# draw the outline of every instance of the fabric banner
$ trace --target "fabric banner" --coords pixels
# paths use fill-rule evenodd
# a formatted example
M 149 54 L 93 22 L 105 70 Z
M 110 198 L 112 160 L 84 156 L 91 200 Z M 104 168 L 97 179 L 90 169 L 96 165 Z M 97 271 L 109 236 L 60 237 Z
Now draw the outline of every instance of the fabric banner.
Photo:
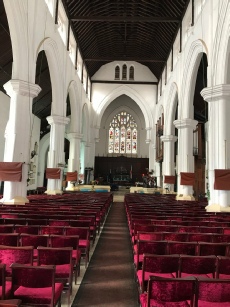
M 22 162 L 0 162 L 0 181 L 7 181 L 20 182 L 22 179 Z
M 78 174 L 75 170 L 75 172 L 67 172 L 66 175 L 66 181 L 77 181 Z
M 59 168 L 46 168 L 46 179 L 60 179 L 61 173 L 61 169 Z
M 215 190 L 230 190 L 230 169 L 215 169 L 214 172 L 215 176 L 214 187 Z
M 175 176 L 169 175 L 165 175 L 164 178 L 164 183 L 171 184 L 175 184 Z
M 179 184 L 183 185 L 186 185 L 193 186 L 195 181 L 195 173 L 183 172 L 179 173 L 181 174 L 181 183 Z

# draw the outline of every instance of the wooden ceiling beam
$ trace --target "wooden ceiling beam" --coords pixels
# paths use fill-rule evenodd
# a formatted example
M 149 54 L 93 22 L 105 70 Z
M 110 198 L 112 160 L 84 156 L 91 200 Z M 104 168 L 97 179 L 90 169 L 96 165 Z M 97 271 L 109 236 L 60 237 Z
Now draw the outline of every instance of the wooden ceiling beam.
M 137 22 L 152 23 L 156 22 L 158 23 L 160 22 L 165 23 L 169 22 L 170 23 L 174 22 L 177 23 L 181 22 L 181 19 L 179 18 L 167 17 L 164 16 L 160 17 L 150 17 L 134 16 L 136 17 L 130 16 L 75 16 L 71 17 L 72 22 L 73 21 L 78 21 L 97 22 Z
M 162 63 L 166 62 L 166 60 L 152 59 L 143 59 L 141 56 L 140 58 L 136 57 L 100 57 L 96 58 L 85 58 L 84 61 L 87 62 L 103 62 L 120 61 L 131 61 L 155 63 Z

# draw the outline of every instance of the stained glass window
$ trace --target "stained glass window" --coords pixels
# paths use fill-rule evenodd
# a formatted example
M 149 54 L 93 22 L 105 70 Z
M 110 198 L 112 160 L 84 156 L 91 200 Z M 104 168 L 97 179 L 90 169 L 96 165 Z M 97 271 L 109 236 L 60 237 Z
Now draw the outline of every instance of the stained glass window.
M 109 129 L 109 134 L 108 151 L 109 153 L 132 154 L 136 154 L 137 152 L 137 125 L 132 115 L 131 115 L 125 111 L 123 111 L 115 115 L 110 124 Z

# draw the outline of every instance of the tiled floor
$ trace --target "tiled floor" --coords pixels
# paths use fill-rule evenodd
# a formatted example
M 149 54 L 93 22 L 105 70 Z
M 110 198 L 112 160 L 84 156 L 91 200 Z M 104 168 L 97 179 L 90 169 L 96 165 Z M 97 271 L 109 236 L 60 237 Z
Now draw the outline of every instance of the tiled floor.
M 77 284 L 76 286 L 73 282 L 73 288 L 71 298 L 71 303 L 69 306 L 68 304 L 67 295 L 64 293 L 63 292 L 62 299 L 62 307 L 70 307 L 75 297 L 79 288 L 83 278 L 86 271 L 84 261 L 83 259 L 80 271 L 80 275 L 77 279 Z M 119 189 L 118 191 L 114 191 L 113 194 L 114 195 L 113 200 L 115 202 L 123 202 L 124 200 L 124 195 L 127 193 L 129 193 L 129 187 L 128 189 L 125 187 L 119 187 Z M 93 246 L 91 246 L 90 253 L 90 259 L 91 259 L 100 236 L 100 233 L 97 237 Z M 101 230 L 101 232 L 103 228 L 102 226 Z

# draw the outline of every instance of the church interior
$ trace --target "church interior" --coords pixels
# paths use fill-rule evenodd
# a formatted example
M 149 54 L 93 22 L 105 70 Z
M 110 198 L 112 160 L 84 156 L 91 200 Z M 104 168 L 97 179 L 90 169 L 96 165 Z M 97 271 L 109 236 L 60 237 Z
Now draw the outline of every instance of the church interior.
M 126 231 L 129 238 L 127 252 L 135 277 L 130 286 L 134 288 L 134 294 L 121 299 L 121 305 L 106 300 L 107 306 L 154 306 L 162 300 L 154 294 L 156 287 L 161 288 L 161 275 L 175 286 L 195 289 L 224 287 L 230 290 L 230 274 L 226 273 L 230 257 L 230 136 L 229 129 L 230 103 L 230 0 L 102 0 L 81 1 L 73 0 L 0 0 L 0 231 L 0 261 L 3 265 L 4 287 L 0 306 L 28 306 L 30 298 L 34 307 L 48 299 L 48 306 L 104 306 L 103 300 L 92 302 L 82 290 L 88 282 L 87 275 L 95 269 L 91 263 L 97 262 L 97 251 L 110 233 L 114 222 L 119 233 Z M 21 271 L 15 260 L 5 264 L 1 259 L 1 251 L 7 248 L 13 260 L 11 248 L 22 250 L 33 245 L 32 258 L 27 260 L 31 267 L 31 274 L 41 274 L 32 268 L 36 258 L 37 267 L 52 264 L 44 262 L 46 249 L 63 248 L 67 256 L 72 245 L 71 269 L 64 281 L 54 269 L 43 273 L 53 277 L 52 283 L 61 289 L 51 299 L 38 293 L 37 301 L 16 289 L 17 272 Z M 183 254 L 205 260 L 207 271 L 191 273 L 181 270 L 187 259 Z M 209 306 L 202 302 L 211 299 L 194 291 L 180 299 L 193 307 Z M 174 262 L 173 271 L 149 273 L 160 259 L 156 255 L 166 256 L 162 261 Z M 23 243 L 24 236 L 24 234 L 50 238 L 46 241 Z M 230 298 L 214 298 L 211 306 L 230 305 Z M 1 232 L 13 235 L 12 244 L 1 238 Z M 72 228 L 89 228 L 86 234 L 75 232 Z M 176 250 L 174 241 L 187 243 Z M 211 279 L 204 286 L 199 276 Z M 74 246 L 66 238 L 76 236 Z M 57 235 L 62 245 L 53 246 Z M 12 289 L 7 293 L 8 280 Z M 58 271 L 58 263 L 52 263 Z M 147 249 L 146 240 L 152 247 Z M 122 215 L 126 225 L 124 231 Z M 149 259 L 145 254 L 153 254 Z

